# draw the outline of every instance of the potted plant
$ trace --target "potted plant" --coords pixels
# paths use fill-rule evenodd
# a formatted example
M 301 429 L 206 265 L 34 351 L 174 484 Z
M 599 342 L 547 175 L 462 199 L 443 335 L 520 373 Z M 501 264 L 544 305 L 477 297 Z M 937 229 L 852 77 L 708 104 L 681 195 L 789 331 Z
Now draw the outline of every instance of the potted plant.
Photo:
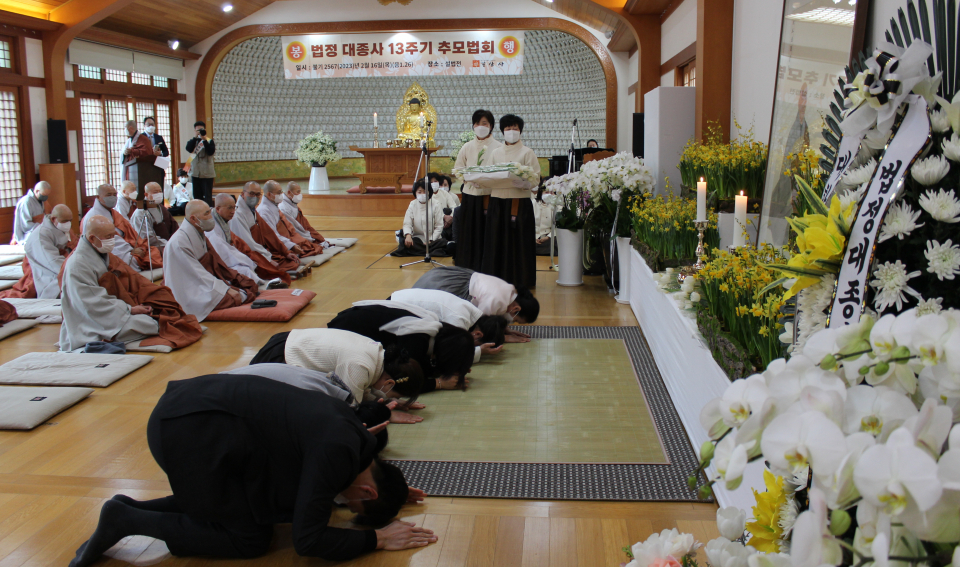
M 329 193 L 329 179 L 326 167 L 328 163 L 339 161 L 342 156 L 337 152 L 336 141 L 321 130 L 301 140 L 295 152 L 298 162 L 310 164 L 311 170 L 308 193 L 313 194 Z
M 578 286 L 583 284 L 583 264 L 584 226 L 587 213 L 590 208 L 590 195 L 586 188 L 579 184 L 582 180 L 579 173 L 572 173 L 563 176 L 551 178 L 545 182 L 545 189 L 554 195 L 551 197 L 560 208 L 555 217 L 559 256 L 559 270 L 558 285 L 567 286 Z

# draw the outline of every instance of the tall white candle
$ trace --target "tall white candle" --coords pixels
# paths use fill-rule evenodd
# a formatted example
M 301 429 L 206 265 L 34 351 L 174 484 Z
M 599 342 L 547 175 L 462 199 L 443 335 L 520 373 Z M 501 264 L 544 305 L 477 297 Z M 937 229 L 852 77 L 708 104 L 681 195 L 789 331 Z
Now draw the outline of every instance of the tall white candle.
M 420 128 L 423 128 L 425 124 L 425 116 L 423 112 L 421 112 L 420 115 L 419 124 Z
M 707 221 L 706 204 L 707 184 L 701 176 L 699 183 L 697 183 L 697 221 Z
M 747 197 L 743 195 L 743 190 L 741 194 L 735 197 L 734 230 L 732 241 L 734 247 L 745 246 L 745 235 L 747 216 Z
M 373 124 L 376 129 L 378 126 L 378 116 L 377 112 L 374 112 L 373 115 Z

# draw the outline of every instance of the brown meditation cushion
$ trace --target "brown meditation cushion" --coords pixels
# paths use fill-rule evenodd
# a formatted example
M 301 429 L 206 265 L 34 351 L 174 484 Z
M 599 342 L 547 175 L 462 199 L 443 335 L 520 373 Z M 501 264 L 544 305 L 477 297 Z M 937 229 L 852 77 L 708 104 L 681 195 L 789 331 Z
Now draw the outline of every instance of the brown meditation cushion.
M 204 321 L 259 322 L 285 322 L 290 320 L 316 296 L 316 292 L 300 289 L 278 289 L 276 290 L 266 290 L 260 293 L 257 299 L 273 300 L 277 301 L 277 306 L 268 308 L 252 309 L 250 303 L 237 307 L 212 311 Z

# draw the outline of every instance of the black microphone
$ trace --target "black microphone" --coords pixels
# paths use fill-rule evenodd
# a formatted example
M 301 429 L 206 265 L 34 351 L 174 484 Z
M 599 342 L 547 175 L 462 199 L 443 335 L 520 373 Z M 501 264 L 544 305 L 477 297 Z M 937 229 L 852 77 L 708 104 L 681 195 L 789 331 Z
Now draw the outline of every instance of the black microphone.
M 538 189 L 538 191 L 536 197 L 536 201 L 542 203 L 542 197 L 544 189 L 544 184 L 541 183 Z
M 578 122 L 578 119 L 575 118 L 573 121 L 573 126 L 577 126 Z

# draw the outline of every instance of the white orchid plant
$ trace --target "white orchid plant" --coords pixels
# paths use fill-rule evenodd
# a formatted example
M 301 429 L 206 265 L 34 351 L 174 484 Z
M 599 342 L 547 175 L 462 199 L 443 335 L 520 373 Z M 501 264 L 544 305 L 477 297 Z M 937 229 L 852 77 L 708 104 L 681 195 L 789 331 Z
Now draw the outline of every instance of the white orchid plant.
M 295 153 L 298 161 L 307 164 L 318 164 L 322 167 L 329 163 L 338 161 L 343 157 L 337 151 L 337 144 L 335 140 L 321 130 L 300 141 Z
M 473 130 L 468 130 L 460 133 L 451 143 L 450 157 L 455 161 L 459 154 L 461 148 L 467 143 L 475 139 L 476 135 Z
M 540 176 L 530 167 L 518 163 L 511 162 L 502 164 L 469 166 L 462 168 L 458 168 L 453 170 L 454 175 L 459 179 L 463 179 L 467 175 L 473 174 L 480 175 L 484 175 L 500 173 L 505 173 L 510 174 L 528 183 L 531 187 L 535 187 L 539 184 Z

